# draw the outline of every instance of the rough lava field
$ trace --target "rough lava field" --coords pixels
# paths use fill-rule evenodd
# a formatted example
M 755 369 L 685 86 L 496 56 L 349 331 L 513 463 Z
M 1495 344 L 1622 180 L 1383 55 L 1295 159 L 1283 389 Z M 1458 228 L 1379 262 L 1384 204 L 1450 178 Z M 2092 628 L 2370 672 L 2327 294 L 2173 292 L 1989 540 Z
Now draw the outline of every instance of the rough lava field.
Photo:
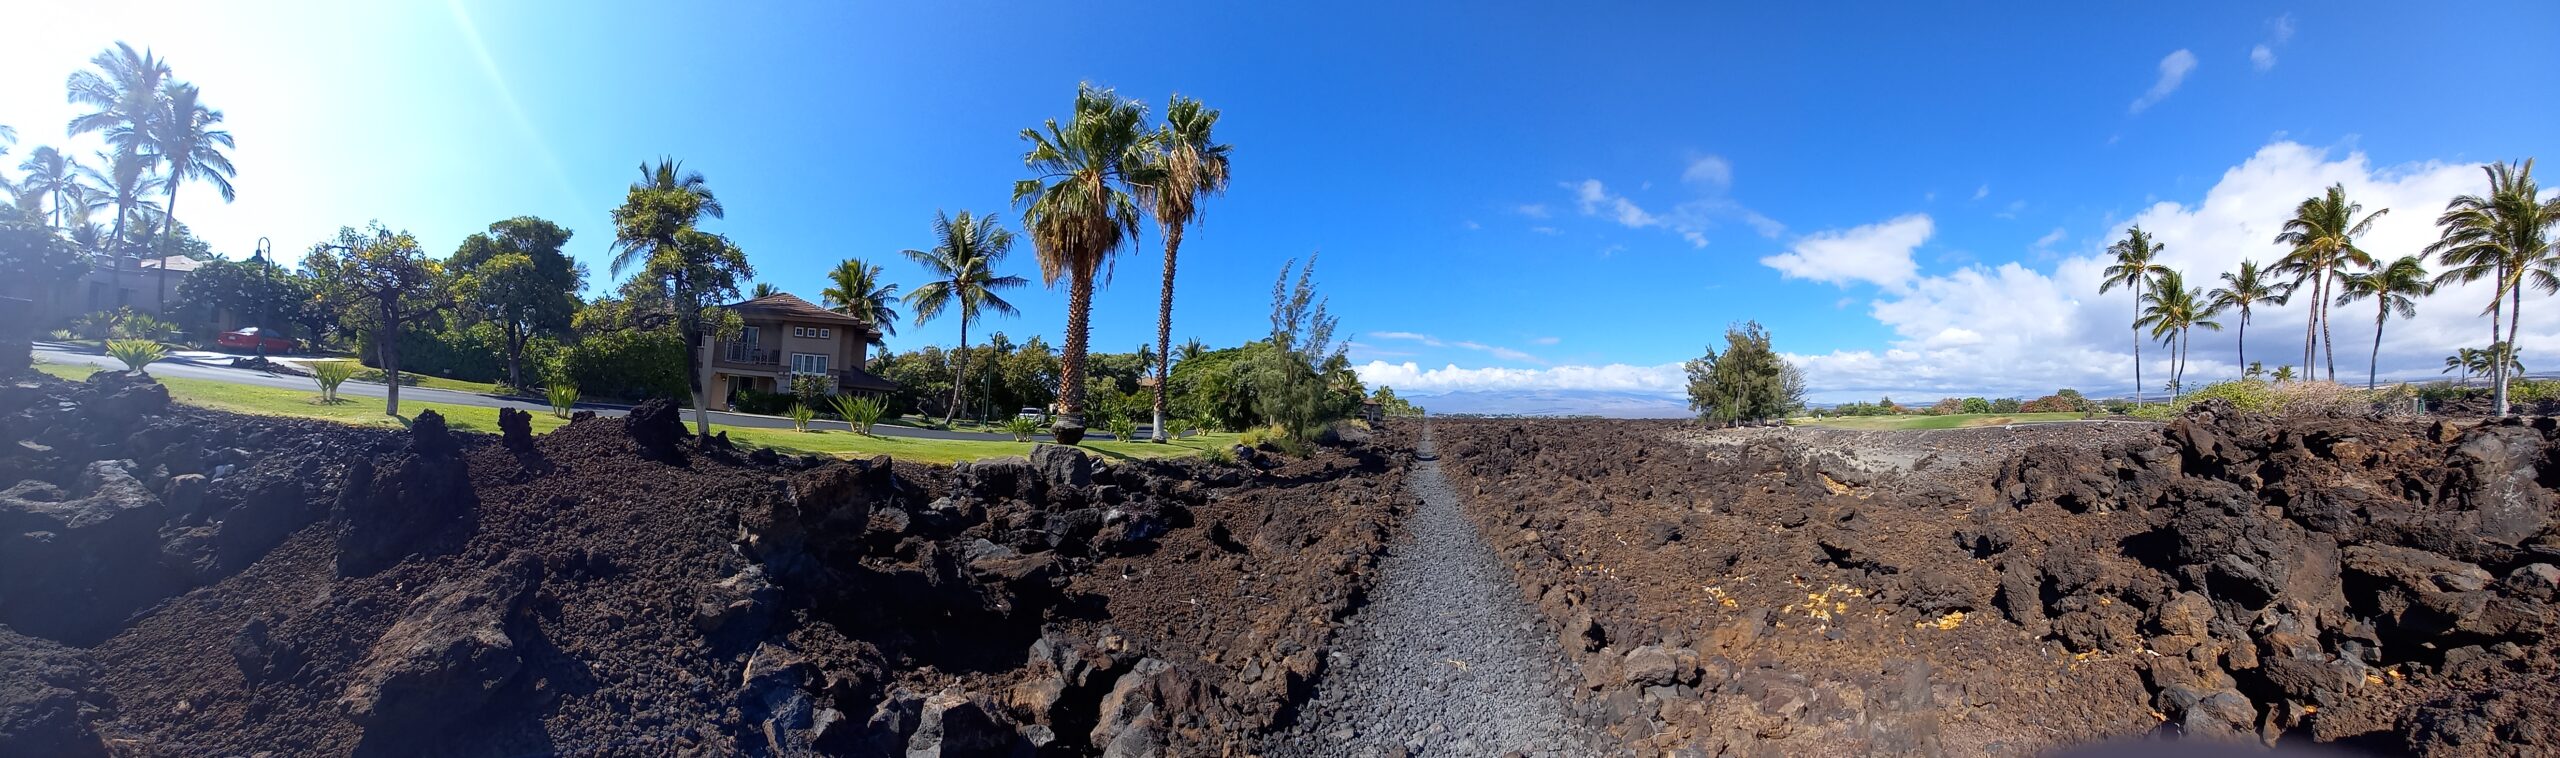
M 1912 432 L 1705 429 L 1673 422 L 1449 420 L 1342 429 L 1305 458 L 1245 449 L 1236 463 L 1114 460 L 1063 447 L 955 466 L 795 457 L 692 441 L 667 403 L 537 436 L 511 411 L 497 436 L 453 432 L 430 413 L 398 432 L 250 417 L 176 406 L 150 380 L 107 372 L 80 383 L 33 376 L 0 389 L 0 756 L 314 755 L 1383 756 L 1443 755 L 2036 755 L 2121 739 L 2189 738 L 2425 757 L 2560 754 L 2560 567 L 2560 435 L 2552 419 L 2261 418 L 2206 404 L 2167 425 L 2122 423 Z

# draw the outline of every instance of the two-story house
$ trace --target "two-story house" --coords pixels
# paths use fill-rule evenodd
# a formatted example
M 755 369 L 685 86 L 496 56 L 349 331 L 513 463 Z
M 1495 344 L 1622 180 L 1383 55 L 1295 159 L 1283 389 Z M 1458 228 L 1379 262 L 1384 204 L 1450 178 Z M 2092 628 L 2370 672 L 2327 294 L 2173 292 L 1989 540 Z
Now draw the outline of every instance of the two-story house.
M 874 327 L 861 319 L 821 308 L 786 292 L 723 306 L 741 318 L 745 328 L 732 340 L 705 340 L 703 362 L 709 407 L 725 411 L 736 391 L 788 392 L 795 376 L 814 375 L 828 378 L 829 393 L 888 393 L 895 385 L 864 370 Z

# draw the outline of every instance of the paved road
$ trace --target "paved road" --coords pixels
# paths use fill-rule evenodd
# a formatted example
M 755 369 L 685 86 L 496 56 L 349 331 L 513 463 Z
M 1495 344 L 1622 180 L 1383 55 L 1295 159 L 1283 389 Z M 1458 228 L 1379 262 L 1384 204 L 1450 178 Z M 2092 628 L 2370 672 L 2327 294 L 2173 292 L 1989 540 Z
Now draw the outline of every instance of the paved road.
M 317 391 L 313 381 L 307 377 L 277 374 L 229 367 L 226 356 L 215 362 L 213 353 L 191 354 L 204 360 L 177 355 L 154 364 L 150 370 L 155 375 L 210 380 L 287 389 Z M 402 387 L 401 394 L 404 400 L 544 412 L 550 411 L 548 403 L 476 393 L 420 387 Z M 51 363 L 122 368 L 122 362 L 81 346 L 39 341 L 33 345 L 35 359 Z M 1009 441 L 1010 435 L 927 429 L 883 424 L 874 426 L 874 433 L 886 436 L 954 440 Z M 714 424 L 752 428 L 793 428 L 788 418 L 714 411 L 709 414 Z M 339 389 L 341 394 L 377 398 L 385 397 L 388 387 L 378 383 L 350 381 Z M 629 406 L 581 402 L 575 408 L 615 417 L 628 412 Z M 849 430 L 847 423 L 832 421 L 812 421 L 813 428 Z M 1096 431 L 1088 436 L 1107 440 L 1110 435 Z

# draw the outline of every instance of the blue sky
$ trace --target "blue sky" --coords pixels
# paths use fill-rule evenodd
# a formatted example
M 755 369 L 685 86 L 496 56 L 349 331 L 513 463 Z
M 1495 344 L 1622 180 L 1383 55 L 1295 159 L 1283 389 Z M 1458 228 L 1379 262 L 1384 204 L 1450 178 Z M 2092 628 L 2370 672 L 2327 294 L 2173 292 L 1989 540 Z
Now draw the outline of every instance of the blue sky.
M 1011 223 L 1010 182 L 1023 176 L 1018 130 L 1066 112 L 1077 81 L 1094 81 L 1157 105 L 1177 91 L 1224 110 L 1219 136 L 1236 146 L 1234 187 L 1187 237 L 1175 333 L 1226 345 L 1261 334 L 1271 279 L 1284 261 L 1322 251 L 1321 279 L 1369 377 L 1415 390 L 1615 389 L 1675 394 L 1676 366 L 1739 318 L 1766 323 L 1824 399 L 2126 390 L 2132 365 L 2122 297 L 2081 286 L 2086 262 L 2129 222 L 2168 228 L 2172 256 L 2206 280 L 2242 256 L 2268 258 L 2272 225 L 2299 198 L 2334 180 L 2396 207 L 2387 243 L 2423 245 L 2426 220 L 2451 192 L 2473 190 L 2477 162 L 2552 154 L 2556 105 L 2479 72 L 2560 69 L 2560 48 L 2514 32 L 2560 30 L 2560 5 L 2522 2 L 2425 7 L 2228 3 L 2175 8 L 2033 4 L 1871 8 L 1852 15 L 1747 3 L 1716 7 L 1316 3 L 1163 16 L 1160 4 L 807 4 L 748 11 L 681 3 L 272 3 L 254 9 L 101 2 L 42 6 L 0 57 L 0 122 L 20 128 L 20 146 L 63 144 L 61 79 L 116 39 L 154 48 L 203 89 L 239 138 L 239 202 L 221 206 L 191 186 L 180 213 L 223 253 L 244 257 L 259 235 L 297 251 L 342 225 L 378 218 L 443 252 L 492 220 L 531 213 L 575 229 L 574 253 L 604 278 L 611 209 L 640 162 L 667 153 L 706 173 L 731 212 L 713 227 L 745 246 L 763 279 L 814 299 L 823 270 L 846 256 L 887 262 L 893 281 L 917 281 L 896 250 L 926 245 L 935 210 L 997 211 Z M 1151 229 L 1097 301 L 1095 349 L 1124 351 L 1150 337 L 1160 243 Z M 2486 297 L 2452 292 L 2383 348 L 2384 374 L 2430 375 Z M 1059 331 L 1063 294 L 1036 289 L 1016 298 L 1025 315 L 987 325 L 1015 336 Z M 2252 324 L 2251 348 L 2283 355 L 2302 315 L 2273 313 Z M 2228 332 L 2196 340 L 2197 372 L 2234 371 Z M 952 339 L 953 324 L 902 325 L 893 349 Z M 2560 350 L 2560 319 L 2523 348 Z M 2337 343 L 2360 359 L 2373 340 L 2359 331 Z M 1009 268 L 1037 277 L 1027 242 Z

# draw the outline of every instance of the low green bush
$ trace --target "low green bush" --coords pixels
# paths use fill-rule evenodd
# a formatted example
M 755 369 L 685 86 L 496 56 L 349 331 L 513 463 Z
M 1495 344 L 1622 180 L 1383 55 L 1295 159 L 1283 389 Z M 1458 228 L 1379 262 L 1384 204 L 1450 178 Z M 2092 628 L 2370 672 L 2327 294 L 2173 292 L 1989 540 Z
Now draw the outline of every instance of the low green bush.
M 580 397 L 580 391 L 575 385 L 563 383 L 550 385 L 545 394 L 553 415 L 560 418 L 568 418 L 573 414 L 574 408 Z
M 802 432 L 810 432 L 810 423 L 815 417 L 815 412 L 804 404 L 795 403 L 787 410 L 786 415 L 793 423 L 795 430 Z
M 1109 432 L 1116 440 L 1124 442 L 1137 440 L 1137 425 L 1128 415 L 1116 415 L 1106 420 L 1106 427 Z
M 874 427 L 885 414 L 887 402 L 879 396 L 840 394 L 833 397 L 833 404 L 839 417 L 848 423 L 855 432 L 867 436 L 872 435 Z
M 1015 442 L 1029 442 L 1044 428 L 1038 419 L 1017 416 L 1005 421 L 1002 425 L 1002 429 L 1011 435 Z
M 1236 457 L 1231 447 L 1224 445 L 1216 445 L 1203 450 L 1201 456 L 1203 460 L 1213 464 L 1222 465 L 1232 465 L 1236 463 Z
M 145 339 L 116 339 L 107 341 L 106 349 L 111 356 L 124 363 L 130 371 L 147 374 L 147 366 L 166 357 L 163 349 L 157 342 Z
M 357 365 L 354 361 L 333 360 L 310 363 L 313 379 L 320 390 L 321 402 L 331 404 L 341 402 L 338 396 L 338 388 L 357 374 Z

